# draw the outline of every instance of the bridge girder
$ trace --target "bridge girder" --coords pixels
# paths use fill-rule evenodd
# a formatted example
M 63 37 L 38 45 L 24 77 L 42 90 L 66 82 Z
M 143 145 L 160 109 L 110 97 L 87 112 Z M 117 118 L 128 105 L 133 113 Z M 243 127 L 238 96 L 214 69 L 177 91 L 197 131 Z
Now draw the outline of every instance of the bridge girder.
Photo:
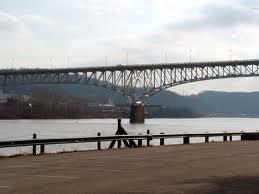
M 207 80 L 228 78 L 245 77 L 259 76 L 259 60 L 249 60 L 245 61 L 232 61 L 212 62 L 186 63 L 178 64 L 176 63 L 170 64 L 136 65 L 106 67 L 61 69 L 39 69 L 5 70 L 0 70 L 0 83 L 1 87 L 12 85 L 35 84 L 81 84 L 98 86 L 110 89 L 124 96 L 128 99 L 133 102 L 140 100 L 145 101 L 151 96 L 160 91 L 177 85 L 193 82 Z

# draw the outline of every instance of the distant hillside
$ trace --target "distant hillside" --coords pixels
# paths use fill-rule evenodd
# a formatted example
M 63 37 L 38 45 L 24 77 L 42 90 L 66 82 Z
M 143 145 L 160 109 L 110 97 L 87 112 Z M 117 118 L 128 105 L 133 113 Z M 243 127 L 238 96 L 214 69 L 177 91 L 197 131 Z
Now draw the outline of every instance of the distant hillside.
M 181 96 L 174 93 L 170 91 L 164 91 L 152 97 L 149 101 L 152 104 L 161 104 L 169 106 L 183 106 L 188 107 L 200 112 L 205 113 L 212 116 L 254 116 L 259 117 L 259 105 L 258 101 L 259 97 L 259 92 L 244 93 L 240 92 L 221 92 L 209 91 L 203 92 L 197 95 L 185 96 Z
M 149 99 L 148 104 L 155 105 L 162 105 L 174 108 L 188 108 L 197 112 L 201 113 L 205 115 L 214 116 L 252 116 L 259 117 L 259 105 L 258 101 L 259 97 L 259 92 L 246 93 L 238 92 L 221 92 L 209 91 L 203 92 L 197 95 L 186 96 L 182 96 L 175 93 L 171 91 L 166 90 L 160 92 L 153 96 Z M 112 99 L 115 105 L 124 105 L 128 103 L 125 98 L 118 94 L 107 89 L 98 87 L 91 86 L 77 85 L 38 85 L 36 86 L 27 86 L 11 88 L 8 89 L 8 92 L 17 93 L 22 93 L 30 95 L 33 90 L 39 90 L 42 88 L 57 92 L 64 92 L 68 93 L 73 96 L 82 98 L 89 102 L 98 103 L 105 103 Z
M 198 100 L 203 103 L 203 110 L 207 112 L 212 113 L 221 114 L 221 113 L 229 115 L 234 114 L 246 115 L 253 116 L 259 116 L 259 105 L 258 101 L 259 97 L 259 92 L 244 93 L 240 92 L 215 92 L 207 91 L 195 96 L 190 96 L 190 98 Z
M 126 103 L 126 99 L 122 96 L 108 89 L 100 87 L 81 85 L 65 85 L 67 84 L 61 85 L 56 85 L 52 84 L 54 85 L 30 85 L 15 87 L 9 87 L 7 90 L 8 93 L 21 93 L 30 95 L 31 94 L 33 90 L 40 90 L 42 89 L 57 92 L 64 92 L 76 97 L 78 97 L 86 100 L 91 103 L 106 103 L 110 98 L 117 105 L 124 104 Z

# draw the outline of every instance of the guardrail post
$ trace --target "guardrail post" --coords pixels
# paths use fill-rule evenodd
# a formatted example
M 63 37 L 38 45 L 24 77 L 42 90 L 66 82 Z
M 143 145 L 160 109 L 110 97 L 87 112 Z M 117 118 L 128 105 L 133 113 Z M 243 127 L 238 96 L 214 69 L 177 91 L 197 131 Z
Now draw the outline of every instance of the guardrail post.
M 35 157 L 37 153 L 36 152 L 36 145 L 33 145 L 33 154 Z M 37 135 L 35 134 L 33 134 L 33 139 L 36 139 L 37 137 Z
M 142 139 L 138 139 L 138 147 L 141 147 L 142 145 Z M 143 134 L 139 134 L 137 135 L 141 135 Z
M 232 141 L 232 136 L 230 134 L 229 139 L 229 141 Z
M 40 146 L 40 153 L 43 154 L 45 153 L 45 146 L 46 145 L 42 144 Z
M 147 146 L 150 146 L 150 138 L 147 138 Z M 150 133 L 150 130 L 147 130 L 147 135 L 151 134 Z
M 101 150 L 101 141 L 97 141 L 97 149 L 100 150 Z M 101 133 L 99 131 L 97 135 L 98 135 L 99 138 L 101 135 Z
M 205 142 L 208 143 L 209 141 L 209 136 L 205 136 Z
M 160 139 L 160 145 L 164 145 L 164 138 L 162 136 Z M 162 135 L 165 133 L 160 133 Z
M 185 144 L 189 144 L 190 143 L 189 139 L 191 138 L 187 137 L 183 137 L 183 143 Z
M 223 137 L 223 141 L 227 141 L 227 136 L 225 134 Z

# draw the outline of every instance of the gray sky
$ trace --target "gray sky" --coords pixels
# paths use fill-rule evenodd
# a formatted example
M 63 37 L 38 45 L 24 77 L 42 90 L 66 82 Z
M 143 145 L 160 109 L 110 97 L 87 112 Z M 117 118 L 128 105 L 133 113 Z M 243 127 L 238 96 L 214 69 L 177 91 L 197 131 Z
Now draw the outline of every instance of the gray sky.
M 221 60 L 230 60 L 230 51 L 233 59 L 252 59 L 259 58 L 259 40 L 258 36 L 259 28 L 259 10 L 253 9 L 259 6 L 259 2 L 255 0 L 164 0 L 43 0 L 39 1 L 31 0 L 0 0 L 0 65 L 4 68 L 11 67 L 11 58 L 14 57 L 14 67 L 51 67 L 61 67 L 68 66 L 68 55 L 70 66 L 82 66 L 105 65 L 105 56 L 109 57 L 107 62 L 112 65 L 125 63 L 127 51 L 129 64 L 134 63 L 154 63 L 165 62 L 165 53 L 167 52 L 169 62 L 190 61 L 190 47 L 192 51 L 192 61 Z M 171 89 L 187 95 L 205 90 L 246 91 L 259 91 L 259 78 L 243 78 L 241 79 L 234 79 L 202 82 L 182 85 Z

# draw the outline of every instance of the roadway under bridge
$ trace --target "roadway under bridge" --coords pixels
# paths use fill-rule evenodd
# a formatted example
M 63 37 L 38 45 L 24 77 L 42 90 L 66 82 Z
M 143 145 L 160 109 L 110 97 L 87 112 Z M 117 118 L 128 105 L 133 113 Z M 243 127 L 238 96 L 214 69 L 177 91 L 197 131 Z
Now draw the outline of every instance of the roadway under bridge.
M 0 87 L 4 88 L 11 85 L 42 84 L 79 84 L 92 85 L 107 88 L 122 95 L 132 103 L 130 118 L 131 123 L 144 123 L 144 105 L 148 98 L 160 91 L 175 86 L 182 84 L 199 81 L 208 80 L 230 78 L 259 76 L 259 60 L 236 60 L 234 61 L 212 61 L 204 62 L 182 63 L 145 64 L 129 65 L 104 66 L 94 67 L 69 68 L 49 69 L 4 69 L 0 70 Z

